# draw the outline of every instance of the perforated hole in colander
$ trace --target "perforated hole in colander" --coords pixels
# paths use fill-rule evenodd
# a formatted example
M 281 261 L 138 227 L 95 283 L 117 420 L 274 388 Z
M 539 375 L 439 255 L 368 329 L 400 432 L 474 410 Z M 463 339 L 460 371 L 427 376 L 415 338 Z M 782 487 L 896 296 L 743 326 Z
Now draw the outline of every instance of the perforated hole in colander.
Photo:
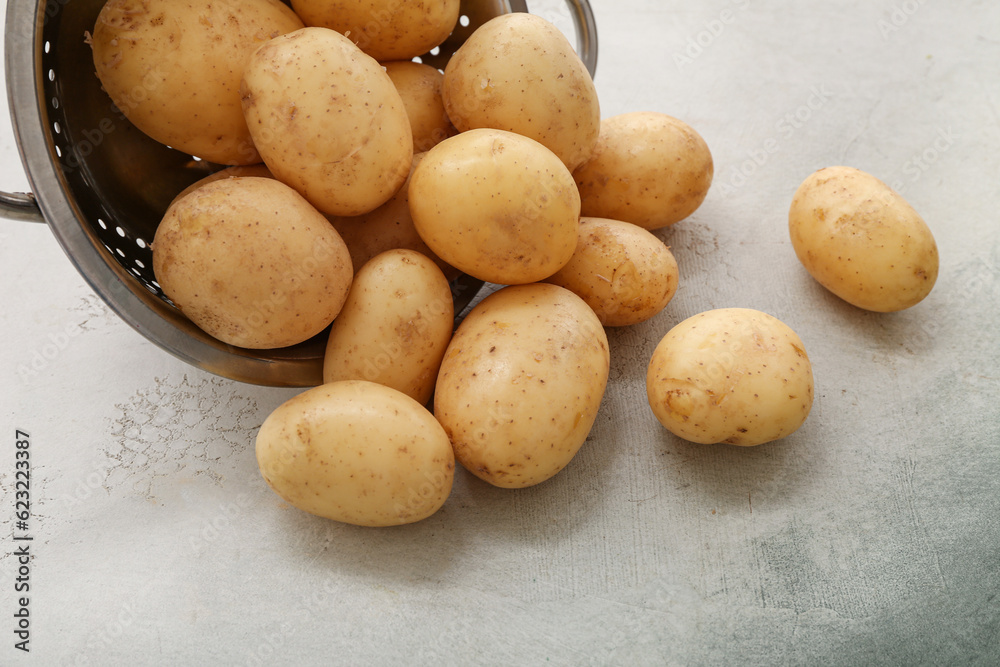
M 84 40 L 103 4 L 102 0 L 78 0 L 73 12 L 54 12 L 46 23 L 42 59 L 44 98 L 49 101 L 47 112 L 55 157 L 96 247 L 107 251 L 107 261 L 122 267 L 125 281 L 134 276 L 143 286 L 169 304 L 153 275 L 151 244 L 157 225 L 171 199 L 186 186 L 220 168 L 152 141 L 132 126 L 101 89 L 93 67 L 91 50 Z M 418 60 L 442 69 L 450 56 L 478 25 L 504 10 L 500 0 L 465 10 L 451 38 Z
M 170 202 L 184 188 L 223 166 L 206 163 L 162 145 L 140 133 L 111 102 L 95 76 L 91 50 L 84 37 L 92 29 L 105 0 L 13 0 L 8 3 L 7 55 L 12 108 L 22 153 L 38 206 L 63 248 L 88 282 L 115 312 L 153 342 L 191 364 L 226 377 L 265 385 L 310 386 L 321 382 L 322 342 L 319 337 L 299 345 L 270 351 L 243 350 L 222 344 L 197 329 L 164 296 L 152 272 L 151 242 L 160 219 Z M 523 4 L 523 0 L 462 0 L 463 18 L 458 25 L 468 33 L 481 22 Z M 427 54 L 424 60 L 441 69 L 465 37 L 457 28 L 451 44 L 443 44 L 438 54 Z M 456 285 L 456 306 L 463 310 L 482 285 L 479 280 Z M 590 65 L 596 62 L 596 42 L 592 42 Z M 11 26 L 22 26 L 24 30 L 11 32 Z M 565 0 L 575 6 L 583 0 Z
M 156 226 L 172 196 L 189 184 L 217 168 L 156 143 L 134 128 L 101 88 L 94 71 L 91 52 L 85 38 L 103 4 L 102 0 L 79 0 L 73 11 L 52 12 L 45 24 L 46 39 L 42 47 L 43 99 L 48 101 L 47 113 L 55 157 L 95 247 L 105 249 L 107 262 L 117 264 L 125 273 L 123 280 L 133 278 L 169 305 L 153 275 L 151 244 Z

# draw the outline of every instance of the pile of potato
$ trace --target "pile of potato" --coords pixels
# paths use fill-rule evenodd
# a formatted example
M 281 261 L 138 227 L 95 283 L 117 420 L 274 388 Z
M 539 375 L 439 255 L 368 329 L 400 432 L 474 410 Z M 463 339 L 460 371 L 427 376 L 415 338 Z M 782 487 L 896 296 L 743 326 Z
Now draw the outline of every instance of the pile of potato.
M 377 526 L 414 522 L 437 512 L 451 492 L 455 462 L 490 484 L 514 489 L 544 482 L 564 468 L 589 436 L 607 384 L 611 354 L 604 328 L 642 323 L 663 310 L 677 291 L 678 263 L 653 232 L 690 216 L 702 203 L 713 180 L 713 156 L 696 130 L 658 111 L 630 113 L 602 120 L 595 85 L 570 44 L 554 26 L 530 13 L 501 15 L 478 28 L 451 58 L 444 72 L 412 60 L 447 39 L 458 18 L 458 0 L 413 3 L 251 0 L 108 0 L 91 36 L 97 73 L 105 90 L 135 125 L 155 139 L 207 161 L 229 166 L 180 193 L 163 216 L 152 245 L 154 273 L 166 296 L 197 326 L 227 344 L 258 350 L 293 345 L 328 331 L 323 385 L 301 393 L 268 416 L 257 437 L 257 458 L 264 479 L 281 497 L 305 511 L 347 523 Z M 652 356 L 646 380 L 653 414 L 672 432 L 693 442 L 753 445 L 784 437 L 802 425 L 813 403 L 812 371 L 802 341 L 783 322 L 753 309 L 726 309 L 703 312 L 668 331 Z M 932 286 L 938 263 L 932 237 L 915 212 L 865 174 L 841 170 L 814 177 L 797 192 L 790 217 L 794 249 L 817 280 L 861 308 L 896 309 L 918 302 Z M 449 281 L 463 273 L 502 287 L 476 305 L 457 328 Z M 862 235 L 882 239 L 884 252 L 858 247 Z M 881 207 L 898 215 L 864 222 Z

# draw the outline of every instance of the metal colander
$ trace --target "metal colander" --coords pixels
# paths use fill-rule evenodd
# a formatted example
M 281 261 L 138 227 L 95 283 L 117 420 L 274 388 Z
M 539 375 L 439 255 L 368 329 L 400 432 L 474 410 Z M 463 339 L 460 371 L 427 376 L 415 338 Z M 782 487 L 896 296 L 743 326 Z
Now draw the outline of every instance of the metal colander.
M 188 363 L 221 376 L 251 383 L 278 386 L 311 386 L 321 384 L 325 334 L 293 347 L 271 350 L 246 350 L 217 341 L 198 329 L 164 296 L 153 274 L 150 242 L 168 204 L 184 187 L 221 168 L 155 142 L 130 124 L 101 89 L 84 32 L 91 31 L 105 0 L 8 0 L 5 41 L 8 95 L 17 143 L 34 194 L 0 193 L 0 215 L 14 219 L 46 222 L 84 279 L 115 313 L 151 341 Z M 512 11 L 527 11 L 524 0 L 463 0 L 459 24 L 450 39 L 421 60 L 440 68 L 473 30 L 492 17 Z M 586 0 L 567 0 L 579 52 L 592 75 L 596 66 L 597 45 L 593 15 Z M 483 283 L 461 278 L 453 284 L 457 313 L 470 302 Z

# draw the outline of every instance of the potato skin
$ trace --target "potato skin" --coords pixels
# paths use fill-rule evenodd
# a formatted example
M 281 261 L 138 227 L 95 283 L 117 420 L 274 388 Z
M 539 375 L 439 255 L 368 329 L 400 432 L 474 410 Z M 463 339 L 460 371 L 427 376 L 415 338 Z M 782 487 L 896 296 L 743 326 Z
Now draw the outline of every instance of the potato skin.
M 516 12 L 495 17 L 476 30 L 450 59 L 445 69 L 442 93 L 446 110 L 454 125 L 462 132 L 477 128 L 497 128 L 518 133 L 538 141 L 554 152 L 571 172 L 588 159 L 595 147 L 600 129 L 600 109 L 596 89 L 588 71 L 562 32 L 543 18 L 532 14 Z
M 170 205 L 181 199 L 188 194 L 204 185 L 220 180 L 236 177 L 245 177 L 274 178 L 269 169 L 262 163 L 251 165 L 243 165 L 231 166 L 212 173 L 202 178 L 188 186 L 175 196 Z
M 414 154 L 411 171 L 404 184 L 388 201 L 371 212 L 355 216 L 327 216 L 347 244 L 356 271 L 377 255 L 385 251 L 395 249 L 410 249 L 428 257 L 436 263 L 448 280 L 456 279 L 462 274 L 431 251 L 416 230 L 409 207 L 409 185 L 413 170 L 427 153 Z
M 785 437 L 799 428 L 811 411 L 814 389 L 811 365 L 801 339 L 786 325 L 775 317 L 753 309 L 726 308 L 702 312 L 679 323 L 666 334 L 654 350 L 647 369 L 647 397 L 654 415 L 668 431 L 691 442 L 706 444 L 721 443 L 745 446 L 758 445 Z
M 326 216 L 347 246 L 355 272 L 359 270 L 372 258 L 385 251 L 395 249 L 410 249 L 428 257 L 436 263 L 449 281 L 458 278 L 462 273 L 433 254 L 417 233 L 410 214 L 408 202 L 408 177 L 403 187 L 385 203 L 371 212 L 355 216 Z M 174 202 L 201 186 L 215 181 L 238 176 L 252 176 L 275 179 L 265 164 L 254 165 L 229 167 L 213 173 L 190 185 L 175 197 Z M 417 164 L 424 154 L 414 154 L 413 165 Z
M 292 0 L 291 5 L 307 25 L 327 27 L 346 35 L 363 51 L 379 61 L 403 60 L 424 54 L 447 39 L 459 18 L 461 0 Z
M 649 230 L 659 229 L 676 223 L 690 216 L 704 201 L 712 183 L 714 166 L 710 150 L 702 137 L 689 124 L 662 113 L 643 111 L 621 114 L 601 121 L 600 135 L 590 159 L 573 172 L 581 195 L 581 212 L 583 216 L 608 218 L 630 222 Z
M 271 178 L 233 177 L 203 185 L 174 203 L 167 211 L 156 232 L 152 246 L 154 275 L 168 298 L 199 328 L 221 341 L 236 346 L 255 349 L 278 348 L 300 343 L 323 331 L 337 315 L 346 299 L 354 272 L 346 246 L 328 221 L 291 188 Z
M 357 215 L 369 212 L 387 201 L 405 182 L 413 156 L 411 131 L 403 102 L 384 69 L 341 34 L 325 28 L 309 27 L 272 39 L 254 51 L 246 65 L 240 90 L 243 108 L 251 134 L 263 160 L 277 179 L 293 187 L 320 211 L 332 215 Z
M 569 289 L 582 298 L 595 312 L 605 326 L 628 326 L 647 320 L 662 311 L 673 297 L 677 289 L 679 273 L 677 262 L 667 246 L 650 232 L 631 223 L 607 219 L 583 217 L 581 222 L 576 250 L 569 263 L 545 281 Z
M 346 381 L 321 385 L 293 397 L 277 408 L 263 423 L 256 438 L 256 456 L 263 479 L 280 497 L 301 510 L 336 521 L 363 526 L 391 526 L 415 522 L 429 517 L 443 505 L 451 491 L 454 473 L 454 456 L 445 432 L 426 408 L 402 393 L 379 384 L 362 381 Z
M 243 165 L 261 162 L 244 118 L 240 102 L 239 86 L 245 63 L 256 48 L 273 37 L 303 28 L 301 20 L 279 0 L 214 0 L 210 3 L 187 0 L 108 0 L 98 16 L 91 40 L 96 71 L 103 87 L 120 110 L 138 129 L 161 143 L 212 162 L 229 165 Z
M 805 179 L 794 195 L 789 212 L 789 234 L 797 257 L 812 277 L 834 294 L 859 308 L 879 312 L 894 312 L 914 306 L 927 296 L 935 284 L 939 268 L 938 248 L 930 229 L 919 215 L 900 195 L 874 176 L 852 167 L 837 166 L 818 170 Z
M 496 486 L 517 489 L 544 482 L 564 468 L 584 443 L 600 407 L 609 372 L 609 348 L 605 332 L 593 311 L 575 294 L 559 286 L 539 283 L 502 288 L 482 300 L 465 318 L 450 342 L 437 379 L 433 411 L 451 439 L 457 460 L 474 475 Z
M 477 279 L 506 285 L 531 283 L 552 275 L 568 262 L 576 246 L 579 217 L 579 195 L 569 171 L 551 151 L 532 139 L 504 130 L 478 129 L 461 133 L 442 142 L 429 151 L 415 169 L 408 188 L 409 207 L 416 230 L 433 253 L 452 266 Z
M 452 124 L 445 109 L 442 97 L 442 88 L 443 74 L 438 69 L 426 64 L 409 61 L 391 61 L 382 63 L 401 97 L 407 112 L 412 132 L 414 153 L 426 152 L 448 137 L 457 134 L 457 130 Z
M 454 328 L 454 304 L 448 281 L 432 260 L 414 251 L 399 249 L 378 254 L 356 273 L 346 302 L 331 328 L 325 355 L 323 382 L 357 379 L 372 381 L 397 389 L 422 404 L 427 404 L 433 391 L 439 367 Z

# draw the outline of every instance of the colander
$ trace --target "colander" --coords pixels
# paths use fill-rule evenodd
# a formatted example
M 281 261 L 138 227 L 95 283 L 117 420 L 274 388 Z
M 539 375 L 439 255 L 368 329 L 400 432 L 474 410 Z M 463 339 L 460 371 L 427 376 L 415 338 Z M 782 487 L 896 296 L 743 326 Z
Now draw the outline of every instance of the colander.
M 321 384 L 325 334 L 293 347 L 271 350 L 246 350 L 217 341 L 193 325 L 164 295 L 153 275 L 150 242 L 168 204 L 180 190 L 221 167 L 158 144 L 131 125 L 100 88 L 84 33 L 92 29 L 105 0 L 8 0 L 5 41 L 6 74 L 10 109 L 19 150 L 33 193 L 25 194 L 0 192 L 0 216 L 47 223 L 65 252 L 87 282 L 118 316 L 155 344 L 189 364 L 227 378 L 261 385 L 305 387 Z M 462 0 L 460 21 L 450 39 L 420 60 L 441 68 L 472 31 L 490 18 L 513 11 L 528 11 L 524 0 Z M 593 76 L 596 67 L 597 45 L 594 18 L 587 0 L 566 0 L 580 55 Z M 458 313 L 469 303 L 483 283 L 462 277 L 452 284 Z

